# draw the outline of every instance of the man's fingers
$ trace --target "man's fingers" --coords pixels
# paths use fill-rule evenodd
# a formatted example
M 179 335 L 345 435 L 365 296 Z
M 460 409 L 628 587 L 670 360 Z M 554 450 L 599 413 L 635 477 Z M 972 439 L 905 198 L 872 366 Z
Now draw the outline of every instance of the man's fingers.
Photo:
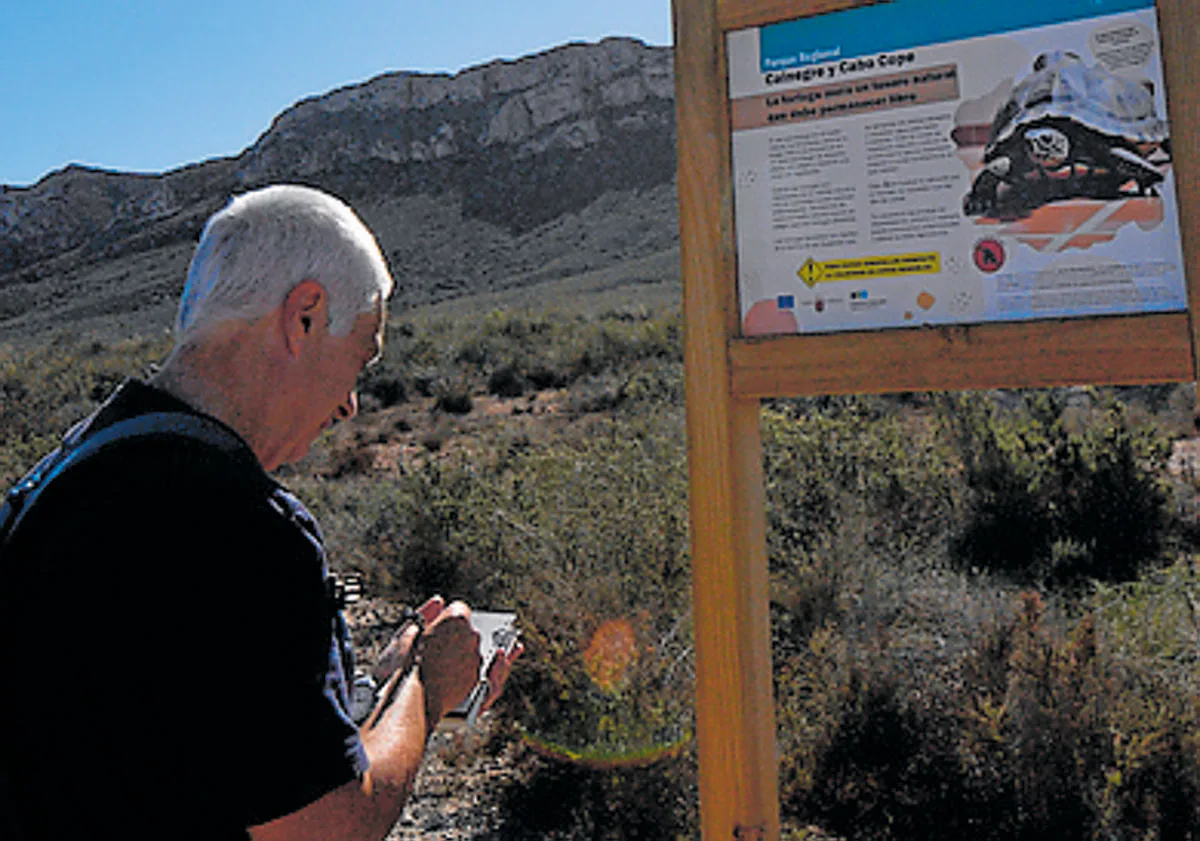
M 445 610 L 445 599 L 439 595 L 435 595 L 429 599 L 416 610 L 427 624 L 437 618 L 437 616 Z
M 448 606 L 445 606 L 439 615 L 448 618 L 452 617 L 469 620 L 471 613 L 471 608 L 464 602 L 460 600 L 456 600 Z
M 372 677 L 379 684 L 386 682 L 395 672 L 407 664 L 412 647 L 420 631 L 418 623 L 409 621 L 392 638 L 378 659 L 371 672 Z M 439 616 L 445 609 L 444 599 L 440 596 L 434 596 L 415 610 L 423 622 L 426 626 Z
M 488 672 L 489 690 L 487 698 L 484 703 L 484 709 L 489 708 L 499 697 L 503 691 L 505 683 L 511 671 L 512 665 L 524 651 L 524 646 L 519 640 L 507 654 L 498 654 L 494 659 Z

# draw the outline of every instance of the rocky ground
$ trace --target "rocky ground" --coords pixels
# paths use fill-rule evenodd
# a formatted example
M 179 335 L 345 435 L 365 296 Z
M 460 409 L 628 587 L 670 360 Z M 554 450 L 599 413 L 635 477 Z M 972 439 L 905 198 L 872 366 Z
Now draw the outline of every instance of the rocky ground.
M 499 824 L 498 799 L 490 796 L 497 788 L 515 781 L 519 773 L 510 749 L 495 755 L 485 748 L 492 730 L 485 722 L 472 731 L 438 732 L 432 737 L 425 763 L 419 775 L 415 791 L 401 818 L 388 837 L 389 841 L 429 841 L 434 838 L 449 841 L 482 841 L 498 838 L 497 829 Z

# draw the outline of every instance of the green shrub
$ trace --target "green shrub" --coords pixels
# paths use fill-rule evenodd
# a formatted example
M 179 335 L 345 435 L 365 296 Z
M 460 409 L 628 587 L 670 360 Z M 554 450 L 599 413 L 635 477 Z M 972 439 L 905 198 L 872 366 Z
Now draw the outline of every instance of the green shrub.
M 446 389 L 437 394 L 435 406 L 440 411 L 455 415 L 463 415 L 468 414 L 474 409 L 474 401 L 469 391 L 460 386 Z
M 1167 437 L 1150 424 L 1135 425 L 1123 405 L 1110 398 L 1101 405 L 1079 432 L 1069 428 L 1066 401 L 1057 393 L 1026 394 L 1022 410 L 1005 412 L 982 395 L 951 396 L 943 401 L 941 415 L 961 457 L 969 503 L 951 548 L 959 564 L 1002 573 L 1022 582 L 1074 588 L 1090 580 L 1127 581 L 1160 557 L 1169 525 L 1168 495 L 1162 478 L 1170 445 Z
M 781 557 L 802 555 L 838 529 L 849 505 L 867 513 L 872 520 L 867 540 L 875 545 L 926 546 L 941 539 L 956 505 L 954 453 L 924 415 L 868 398 L 845 398 L 825 401 L 819 411 L 800 403 L 778 403 L 763 411 L 763 441 L 772 554 Z
M 493 371 L 489 376 L 487 386 L 487 392 L 504 398 L 514 398 L 522 396 L 525 392 L 527 387 L 525 377 L 514 367 L 510 365 L 504 365 Z
M 866 647 L 851 644 L 833 623 L 813 634 L 808 649 L 789 658 L 779 668 L 777 700 L 783 752 L 781 791 L 784 816 L 790 823 L 813 824 L 853 839 L 962 838 L 996 839 L 1195 838 L 1200 831 L 1200 740 L 1196 736 L 1198 696 L 1189 687 L 1168 679 L 1144 654 L 1134 657 L 1107 644 L 1128 607 L 1121 592 L 1111 592 L 1100 613 L 1086 613 L 1074 620 L 1055 618 L 1037 593 L 1022 593 L 1010 618 L 979 629 L 967 656 L 955 662 L 950 680 L 936 681 L 906 666 L 906 652 L 884 633 Z
M 854 839 L 959 839 L 977 832 L 977 815 L 965 789 L 955 750 L 954 729 L 926 708 L 907 704 L 898 681 L 884 674 L 867 674 L 863 669 L 854 669 L 838 700 L 841 708 L 837 723 L 818 743 L 811 788 L 789 803 L 789 807 L 810 816 L 817 823 Z
M 774 585 L 777 643 L 802 649 L 809 634 L 828 620 L 840 617 L 848 594 L 864 585 L 868 564 L 848 561 L 850 557 L 875 557 L 886 567 L 898 567 L 897 556 L 924 557 L 939 551 L 956 506 L 955 468 L 947 444 L 938 437 L 938 427 L 916 414 L 862 397 L 807 403 L 779 403 L 762 411 L 768 552 Z
M 551 742 L 579 752 L 621 754 L 679 741 L 690 731 L 690 708 L 682 692 L 690 691 L 690 625 L 686 624 L 688 596 L 682 431 L 677 420 L 663 429 L 651 421 L 629 425 L 597 424 L 584 439 L 529 448 L 508 458 L 493 482 L 478 482 L 470 517 L 483 520 L 468 530 L 474 537 L 469 551 L 506 583 L 510 603 L 520 611 L 529 649 L 536 656 L 515 680 L 511 708 L 521 725 Z M 588 669 L 588 649 L 600 628 L 615 622 L 629 627 L 637 653 L 619 687 L 607 686 Z
M 379 369 L 372 367 L 367 370 L 359 384 L 360 394 L 368 395 L 375 400 L 380 408 L 389 408 L 405 402 L 408 398 L 407 389 L 403 379 L 394 375 L 390 375 Z
M 466 472 L 429 460 L 420 468 L 409 472 L 392 481 L 376 483 L 374 504 L 359 515 L 367 522 L 362 534 L 363 554 L 360 561 L 377 591 L 388 592 L 399 601 L 412 605 L 419 604 L 431 595 L 440 594 L 449 599 L 463 598 L 478 603 L 491 603 L 493 596 L 483 580 L 485 575 L 464 552 L 457 539 L 470 478 Z

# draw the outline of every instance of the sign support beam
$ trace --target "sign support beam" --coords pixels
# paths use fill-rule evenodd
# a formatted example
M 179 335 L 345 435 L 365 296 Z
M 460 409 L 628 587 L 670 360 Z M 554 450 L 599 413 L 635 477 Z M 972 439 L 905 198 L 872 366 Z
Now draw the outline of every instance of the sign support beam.
M 779 836 L 777 763 L 773 701 L 762 470 L 758 398 L 737 399 L 732 396 L 728 345 L 739 324 L 734 278 L 732 199 L 727 148 L 719 139 L 728 136 L 728 106 L 724 85 L 685 83 L 677 86 L 679 193 L 682 268 L 684 279 L 685 354 L 696 649 L 699 774 L 703 838 L 773 840 Z M 675 0 L 675 72 L 677 80 L 726 78 L 715 0 Z
M 1174 172 L 1178 182 L 1179 210 L 1185 269 L 1188 281 L 1194 381 L 1200 380 L 1200 354 L 1195 353 L 1200 327 L 1196 315 L 1200 306 L 1200 284 L 1196 280 L 1200 275 L 1200 149 L 1192 140 L 1200 126 L 1200 73 L 1194 57 L 1200 52 L 1200 6 L 1192 0 L 1156 0 L 1162 41 L 1163 63 L 1169 104 L 1172 133 L 1182 141 L 1173 145 Z

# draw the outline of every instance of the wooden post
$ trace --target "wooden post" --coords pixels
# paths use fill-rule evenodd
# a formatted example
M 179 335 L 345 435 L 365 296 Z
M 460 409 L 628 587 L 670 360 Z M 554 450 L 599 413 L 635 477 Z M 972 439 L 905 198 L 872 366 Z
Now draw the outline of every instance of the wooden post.
M 687 85 L 689 79 L 725 79 L 724 60 L 715 0 L 675 0 L 674 13 L 678 127 L 679 192 L 689 458 L 697 683 L 696 690 L 701 820 L 704 839 L 774 840 L 779 836 L 777 761 L 774 719 L 758 399 L 733 398 L 728 348 L 739 322 L 734 273 L 731 182 L 728 155 L 728 105 L 724 85 Z
M 1200 367 L 1200 357 L 1195 351 L 1200 323 L 1196 316 L 1200 302 L 1200 283 L 1195 282 L 1200 275 L 1200 152 L 1193 140 L 1200 125 L 1200 72 L 1195 58 L 1200 48 L 1200 9 L 1194 0 L 1156 0 L 1172 138 L 1176 139 L 1172 146 L 1173 170 L 1177 183 L 1180 224 L 1186 274 L 1188 278 L 1189 308 L 1193 363 Z M 1200 380 L 1200 372 L 1193 368 L 1193 380 Z

